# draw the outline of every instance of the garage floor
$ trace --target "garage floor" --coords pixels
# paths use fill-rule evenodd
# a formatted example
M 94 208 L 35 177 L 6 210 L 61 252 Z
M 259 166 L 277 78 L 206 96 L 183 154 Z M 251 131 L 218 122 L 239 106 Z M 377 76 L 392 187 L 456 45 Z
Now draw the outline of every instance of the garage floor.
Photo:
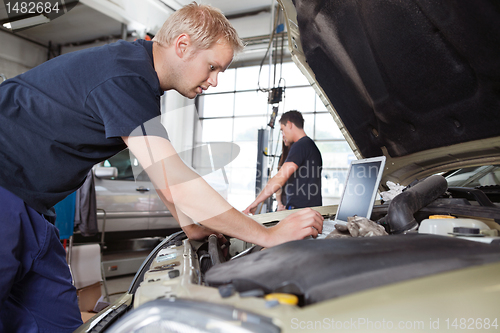
M 110 277 L 106 279 L 107 286 L 110 300 L 110 303 L 112 303 L 120 297 L 124 293 L 128 290 L 130 286 L 135 274 L 126 275 L 114 277 Z M 101 286 L 102 295 L 105 295 L 104 285 Z
M 123 248 L 119 251 L 109 251 L 110 246 L 108 247 L 108 251 L 102 254 L 102 267 L 106 276 L 106 281 L 111 303 L 117 299 L 128 290 L 135 275 L 151 251 L 157 244 L 158 240 L 146 244 L 144 240 L 137 240 L 134 242 L 130 242 L 124 245 L 122 243 Z M 101 287 L 102 295 L 105 295 L 104 285 Z M 139 246 L 136 244 L 143 244 Z

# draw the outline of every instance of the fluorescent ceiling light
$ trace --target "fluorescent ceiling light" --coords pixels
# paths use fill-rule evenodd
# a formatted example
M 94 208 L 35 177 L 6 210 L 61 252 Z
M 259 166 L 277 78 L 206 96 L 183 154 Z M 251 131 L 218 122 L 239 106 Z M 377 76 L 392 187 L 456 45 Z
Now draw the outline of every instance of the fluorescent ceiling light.
M 178 3 L 180 2 L 173 0 L 160 0 L 160 1 L 169 7 L 174 10 L 178 10 L 184 6 Z
M 15 21 L 7 23 L 4 23 L 3 26 L 8 29 L 12 29 L 12 30 L 25 28 L 41 24 L 50 22 L 50 19 L 41 14 L 40 15 L 28 18 Z

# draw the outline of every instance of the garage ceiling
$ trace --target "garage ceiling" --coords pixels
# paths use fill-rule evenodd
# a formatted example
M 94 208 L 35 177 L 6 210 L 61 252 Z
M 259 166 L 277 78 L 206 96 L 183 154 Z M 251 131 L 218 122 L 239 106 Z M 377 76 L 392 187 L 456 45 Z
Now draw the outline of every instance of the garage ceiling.
M 15 32 L 19 35 L 47 46 L 50 41 L 54 45 L 63 45 L 88 43 L 97 40 L 104 40 L 122 36 L 122 24 L 126 25 L 128 33 L 141 38 L 148 33 L 154 35 L 168 16 L 175 11 L 193 0 L 80 0 L 73 9 L 48 23 Z M 203 3 L 209 3 L 214 6 L 220 8 L 231 21 L 242 38 L 246 38 L 265 35 L 269 35 L 271 20 L 271 6 L 274 1 L 268 0 L 238 1 L 232 0 L 211 0 L 209 1 L 197 1 Z M 11 16 L 9 20 L 4 2 L 0 0 L 0 25 L 14 20 Z M 73 0 L 65 0 L 67 4 Z

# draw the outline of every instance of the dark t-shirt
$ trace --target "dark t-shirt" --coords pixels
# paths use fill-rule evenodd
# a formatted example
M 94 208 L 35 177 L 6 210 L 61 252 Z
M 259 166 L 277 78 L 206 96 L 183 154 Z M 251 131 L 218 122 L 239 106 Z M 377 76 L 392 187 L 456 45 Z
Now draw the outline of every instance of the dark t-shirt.
M 319 150 L 313 140 L 306 136 L 304 136 L 292 145 L 287 158 L 285 162 L 293 162 L 299 167 L 287 181 L 284 191 L 287 199 L 286 204 L 286 208 L 298 208 L 322 206 L 321 181 L 322 158 Z
M 160 97 L 163 93 L 153 64 L 152 43 L 141 40 L 132 43 L 123 41 L 59 56 L 25 73 L 6 81 L 0 85 L 0 185 L 18 196 L 40 213 L 51 215 L 50 208 L 80 186 L 93 165 L 112 156 L 126 147 L 120 136 L 129 136 L 133 130 L 145 122 L 160 115 Z

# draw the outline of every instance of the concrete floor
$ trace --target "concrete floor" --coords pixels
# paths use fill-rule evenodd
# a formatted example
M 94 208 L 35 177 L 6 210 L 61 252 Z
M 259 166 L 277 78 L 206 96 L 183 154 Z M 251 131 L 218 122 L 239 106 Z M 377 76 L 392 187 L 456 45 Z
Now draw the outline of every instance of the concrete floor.
M 135 274 L 129 274 L 131 275 L 126 275 L 106 278 L 106 282 L 110 299 L 110 303 L 113 303 L 115 301 L 128 290 L 130 286 Z M 105 295 L 104 284 L 101 287 L 102 295 Z

